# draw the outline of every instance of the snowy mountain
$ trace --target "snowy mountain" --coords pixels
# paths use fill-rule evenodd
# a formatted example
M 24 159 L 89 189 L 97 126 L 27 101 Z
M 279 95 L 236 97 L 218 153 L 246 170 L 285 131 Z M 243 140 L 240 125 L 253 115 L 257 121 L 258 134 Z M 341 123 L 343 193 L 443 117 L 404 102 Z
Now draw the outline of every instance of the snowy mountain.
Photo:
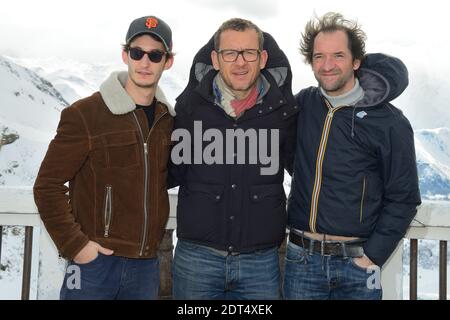
M 7 57 L 12 61 L 33 71 L 50 81 L 54 86 L 65 98 L 70 104 L 77 100 L 90 95 L 98 89 L 100 85 L 111 72 L 123 68 L 122 66 L 106 65 L 103 64 L 93 65 L 76 61 L 57 58 L 27 59 L 22 59 Z
M 415 130 L 415 142 L 421 194 L 423 199 L 450 200 L 450 128 L 437 128 L 439 129 Z
M 0 56 L 0 132 L 1 136 L 0 153 L 0 185 L 32 185 L 34 181 L 40 163 L 44 155 L 49 142 L 55 131 L 61 110 L 69 104 L 49 81 L 30 70 L 16 64 L 10 60 Z
M 22 59 L 7 57 L 17 64 L 28 68 L 50 81 L 68 102 L 72 103 L 79 99 L 90 95 L 99 89 L 101 83 L 109 76 L 111 72 L 119 70 L 126 70 L 126 65 L 122 64 L 92 64 L 57 58 L 27 59 Z M 172 72 L 172 70 L 167 70 L 160 80 L 160 85 L 171 103 L 174 103 L 177 96 L 185 85 L 180 76 Z

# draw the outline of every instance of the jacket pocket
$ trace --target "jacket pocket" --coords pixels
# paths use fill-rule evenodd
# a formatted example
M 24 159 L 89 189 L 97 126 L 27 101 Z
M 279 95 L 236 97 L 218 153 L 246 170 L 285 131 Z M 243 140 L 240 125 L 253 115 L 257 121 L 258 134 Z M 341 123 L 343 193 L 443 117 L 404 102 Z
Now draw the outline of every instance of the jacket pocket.
M 282 184 L 268 184 L 266 185 L 258 185 L 250 187 L 250 195 L 252 202 L 272 201 L 270 200 L 285 201 L 286 197 Z
M 366 192 L 367 186 L 367 180 L 366 176 L 363 177 L 362 188 L 360 204 L 360 218 L 359 220 L 361 224 L 363 220 L 364 209 L 364 205 Z
M 137 166 L 140 161 L 138 139 L 135 131 L 126 131 L 124 132 L 116 132 L 103 135 L 95 138 L 93 142 L 94 148 L 92 155 L 93 161 L 103 167 L 112 168 L 121 168 L 133 166 Z
M 105 238 L 109 237 L 109 235 L 112 223 L 113 211 L 113 197 L 112 186 L 108 184 L 105 188 L 105 192 L 104 213 L 104 236 Z
M 177 234 L 179 238 L 183 238 L 189 240 L 199 240 L 209 242 L 217 242 L 217 239 L 223 239 L 224 235 L 223 221 L 225 218 L 225 203 L 223 199 L 224 186 L 215 184 L 189 183 L 180 187 L 177 209 Z
M 249 215 L 247 229 L 247 246 L 277 245 L 281 242 L 285 234 L 286 224 L 286 195 L 282 184 L 266 184 L 264 185 L 255 185 L 250 187 Z
M 204 184 L 196 183 L 191 183 L 187 184 L 187 188 L 184 189 L 186 195 L 193 195 L 197 194 L 202 197 L 205 197 L 215 203 L 220 201 L 222 198 L 224 187 L 223 185 Z

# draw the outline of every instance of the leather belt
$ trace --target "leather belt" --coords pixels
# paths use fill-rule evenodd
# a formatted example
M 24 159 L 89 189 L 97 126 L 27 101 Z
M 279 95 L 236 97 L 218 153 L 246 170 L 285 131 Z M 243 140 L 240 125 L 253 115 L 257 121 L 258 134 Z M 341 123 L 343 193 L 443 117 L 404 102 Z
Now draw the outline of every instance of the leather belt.
M 364 241 L 365 240 L 336 241 L 323 241 L 311 239 L 305 237 L 297 234 L 291 231 L 289 235 L 289 240 L 296 245 L 304 248 L 309 254 L 316 253 L 326 256 L 354 257 L 361 257 L 365 254 L 362 246 Z

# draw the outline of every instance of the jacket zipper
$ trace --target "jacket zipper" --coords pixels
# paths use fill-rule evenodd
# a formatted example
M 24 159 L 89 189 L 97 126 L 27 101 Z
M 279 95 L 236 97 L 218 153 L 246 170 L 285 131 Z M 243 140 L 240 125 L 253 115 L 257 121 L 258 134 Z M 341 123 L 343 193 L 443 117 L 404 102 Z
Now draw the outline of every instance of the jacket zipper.
M 149 172 L 148 155 L 149 151 L 147 141 L 144 137 L 143 133 L 142 128 L 135 113 L 133 113 L 134 118 L 137 125 L 140 136 L 143 142 L 144 160 L 144 222 L 142 238 L 142 242 L 140 250 L 139 257 L 143 255 L 144 250 L 147 239 L 148 221 L 148 209 L 147 205 L 148 201 L 148 182 Z M 164 112 L 157 120 L 155 120 L 149 132 L 148 138 L 156 125 L 160 120 L 162 118 L 168 113 Z
M 362 195 L 361 199 L 360 216 L 360 223 L 362 223 L 363 213 L 363 208 L 365 195 L 366 187 L 366 177 L 364 176 L 363 182 Z
M 104 230 L 104 236 L 105 238 L 109 237 L 109 233 L 111 224 L 112 216 L 112 186 L 108 185 L 107 184 L 106 189 L 104 216 L 105 225 Z
M 310 218 L 309 223 L 310 231 L 316 233 L 316 223 L 317 219 L 318 203 L 322 181 L 322 177 L 323 163 L 325 153 L 330 129 L 334 114 L 338 110 L 347 106 L 332 107 L 325 98 L 325 102 L 329 110 L 326 117 L 317 155 L 316 163 L 315 180 L 312 196 L 310 212 Z

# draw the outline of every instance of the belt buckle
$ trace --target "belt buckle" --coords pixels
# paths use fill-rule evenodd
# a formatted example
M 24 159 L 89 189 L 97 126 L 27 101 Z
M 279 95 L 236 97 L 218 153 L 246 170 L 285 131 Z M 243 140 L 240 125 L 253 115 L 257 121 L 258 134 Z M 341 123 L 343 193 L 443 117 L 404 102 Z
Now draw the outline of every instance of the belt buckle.
M 320 253 L 321 255 L 322 256 L 326 257 L 333 256 L 332 252 L 331 252 L 327 254 L 325 254 L 325 247 L 326 241 L 320 241 L 321 245 L 321 249 Z
M 348 258 L 347 249 L 346 243 L 344 242 L 343 241 L 341 245 L 342 249 L 342 254 L 343 258 Z
M 309 255 L 313 255 L 315 251 L 314 248 L 314 241 L 316 241 L 312 239 L 310 240 L 309 241 L 309 248 L 307 249 L 309 254 Z

